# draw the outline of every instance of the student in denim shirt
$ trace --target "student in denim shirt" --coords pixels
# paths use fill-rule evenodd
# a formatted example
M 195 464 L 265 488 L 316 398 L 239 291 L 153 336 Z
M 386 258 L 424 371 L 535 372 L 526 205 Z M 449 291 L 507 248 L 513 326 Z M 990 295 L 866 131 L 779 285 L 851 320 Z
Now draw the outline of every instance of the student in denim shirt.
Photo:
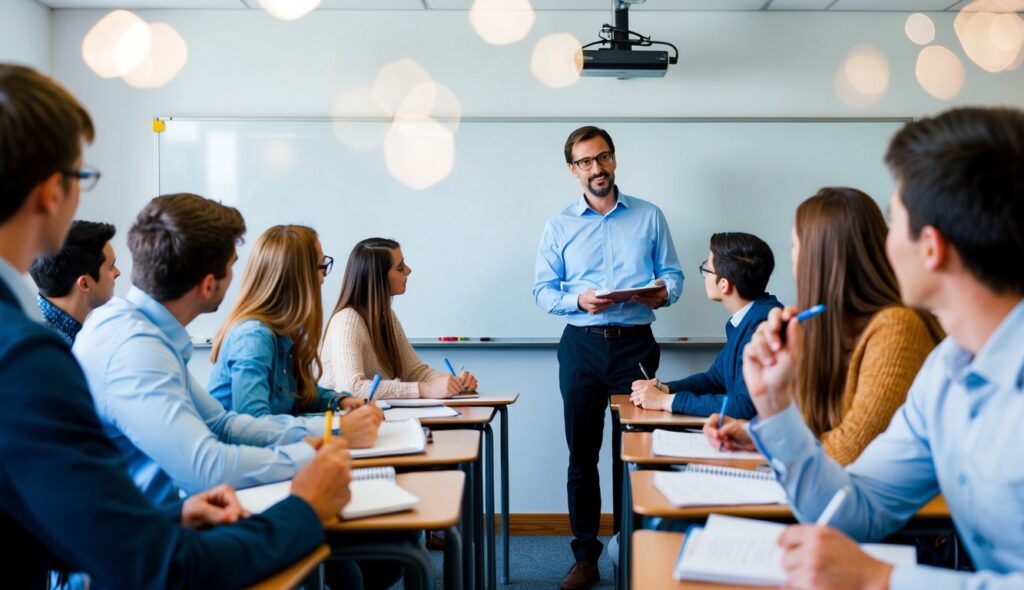
M 258 417 L 274 414 L 295 414 L 333 409 L 357 410 L 365 401 L 316 385 L 321 366 L 318 354 L 322 327 L 322 304 L 320 288 L 334 261 L 324 254 L 315 230 L 301 225 L 279 225 L 268 229 L 257 241 L 248 261 L 239 298 L 215 339 L 211 359 L 215 362 L 208 386 L 210 393 L 228 409 Z M 376 425 L 383 416 L 375 406 L 351 412 L 342 417 L 342 430 L 351 435 L 354 430 L 363 434 L 361 442 L 370 445 L 376 436 Z

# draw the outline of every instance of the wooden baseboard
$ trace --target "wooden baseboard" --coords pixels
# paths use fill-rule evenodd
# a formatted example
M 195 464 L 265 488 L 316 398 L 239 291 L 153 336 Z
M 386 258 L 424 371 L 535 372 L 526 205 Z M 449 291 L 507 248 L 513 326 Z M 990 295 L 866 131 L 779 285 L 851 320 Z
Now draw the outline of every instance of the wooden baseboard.
M 572 534 L 567 513 L 511 513 L 509 519 L 510 534 L 514 536 L 568 536 Z M 613 518 L 612 514 L 605 513 L 600 516 L 599 534 L 603 536 L 611 536 L 613 528 L 612 524 Z M 496 531 L 500 533 L 501 515 L 496 513 L 495 518 Z

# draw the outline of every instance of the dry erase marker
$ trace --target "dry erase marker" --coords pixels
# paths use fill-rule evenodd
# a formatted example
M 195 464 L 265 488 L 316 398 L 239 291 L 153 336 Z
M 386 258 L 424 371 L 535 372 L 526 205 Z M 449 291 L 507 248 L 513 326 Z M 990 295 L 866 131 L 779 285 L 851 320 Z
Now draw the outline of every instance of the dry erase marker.
M 721 440 L 721 434 L 720 432 L 723 426 L 724 419 L 728 400 L 728 396 L 724 396 L 723 400 L 719 415 L 718 423 L 717 427 L 719 431 L 720 442 L 719 451 L 723 450 L 724 441 Z
M 370 391 L 367 401 L 367 403 L 373 402 L 372 401 L 376 391 L 377 390 L 381 380 L 381 376 L 378 374 L 376 374 L 373 379 L 371 384 Z
M 825 312 L 826 308 L 825 304 L 818 304 L 798 313 L 795 317 L 798 323 L 802 323 L 807 320 L 819 315 Z M 784 320 L 781 327 L 780 334 L 780 339 L 783 345 L 786 343 L 786 335 L 789 323 L 790 320 Z
M 333 413 L 330 409 L 325 412 L 325 419 L 326 421 L 324 431 L 323 440 L 324 444 L 330 443 L 332 433 L 333 425 Z
M 459 337 L 451 336 L 441 336 L 443 337 L 438 337 L 438 341 L 445 342 L 455 342 L 459 340 Z
M 837 491 L 819 516 L 816 522 L 816 526 L 828 526 L 830 522 L 848 496 L 850 491 L 850 487 L 844 487 Z

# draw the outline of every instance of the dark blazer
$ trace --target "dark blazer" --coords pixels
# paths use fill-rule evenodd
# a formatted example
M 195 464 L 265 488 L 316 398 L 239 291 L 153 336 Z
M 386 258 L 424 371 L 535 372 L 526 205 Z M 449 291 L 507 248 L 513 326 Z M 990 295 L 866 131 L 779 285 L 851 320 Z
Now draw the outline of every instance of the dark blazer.
M 729 397 L 726 414 L 734 418 L 749 419 L 756 415 L 742 372 L 742 353 L 745 346 L 750 340 L 759 324 L 766 320 L 771 309 L 781 307 L 781 303 L 773 296 L 767 294 L 754 300 L 753 304 L 738 326 L 733 327 L 730 321 L 726 323 L 727 342 L 715 359 L 708 371 L 695 374 L 680 380 L 666 383 L 669 391 L 676 394 L 672 406 L 672 412 L 700 416 L 709 416 L 720 411 L 723 398 Z
M 169 509 L 154 508 L 128 477 L 121 454 L 103 432 L 83 374 L 67 346 L 53 331 L 27 318 L 9 287 L 0 279 L 0 537 L 6 549 L 0 553 L 0 574 L 4 588 L 46 588 L 49 568 L 87 572 L 97 588 L 217 588 L 240 587 L 269 576 L 312 551 L 325 540 L 325 533 L 311 506 L 294 495 L 269 510 L 238 523 L 201 532 L 179 527 L 181 503 Z

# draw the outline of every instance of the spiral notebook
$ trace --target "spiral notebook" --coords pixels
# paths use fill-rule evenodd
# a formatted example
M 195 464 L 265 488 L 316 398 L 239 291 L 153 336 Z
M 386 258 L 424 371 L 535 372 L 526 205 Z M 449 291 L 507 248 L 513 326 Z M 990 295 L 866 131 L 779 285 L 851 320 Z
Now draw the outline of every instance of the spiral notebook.
M 703 527 L 693 526 L 687 532 L 672 576 L 677 580 L 690 580 L 728 584 L 778 586 L 785 585 L 785 574 L 781 564 L 781 550 L 778 544 L 778 537 L 787 525 L 770 522 L 712 514 Z M 916 563 L 916 549 L 912 546 L 872 544 L 861 544 L 861 548 L 874 558 L 896 565 L 912 565 Z
M 418 420 L 414 418 L 404 420 L 392 421 L 383 421 L 378 428 L 378 437 L 371 447 L 359 449 L 349 449 L 353 459 L 421 453 L 426 449 L 426 437 Z
M 707 465 L 690 464 L 685 466 L 679 471 L 668 471 L 654 473 L 653 484 L 674 507 L 764 504 L 786 504 L 787 500 L 784 489 L 775 481 L 774 473 Z
M 351 499 L 341 512 L 340 517 L 346 520 L 410 510 L 419 504 L 420 499 L 398 485 L 395 480 L 396 473 L 393 467 L 370 468 L 356 469 L 352 471 L 352 481 L 350 485 Z M 241 505 L 251 513 L 260 513 L 288 497 L 291 489 L 291 479 L 285 481 L 249 488 L 237 491 L 237 496 Z

